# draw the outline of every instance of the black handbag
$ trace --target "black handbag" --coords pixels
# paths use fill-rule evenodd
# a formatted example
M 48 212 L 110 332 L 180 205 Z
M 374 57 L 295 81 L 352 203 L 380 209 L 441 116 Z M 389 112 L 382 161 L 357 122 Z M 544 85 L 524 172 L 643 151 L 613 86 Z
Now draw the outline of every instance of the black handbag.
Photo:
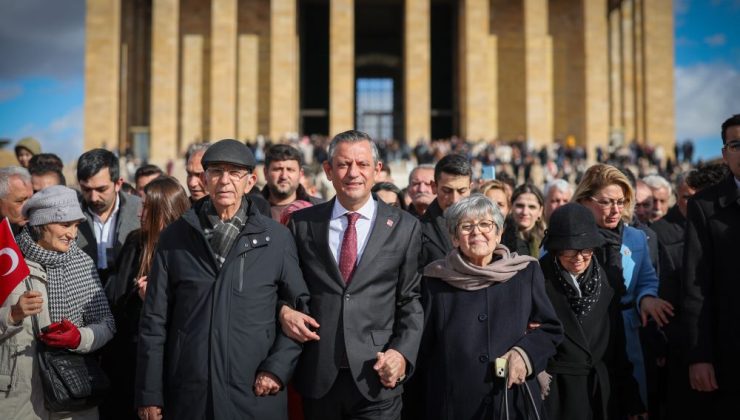
M 49 347 L 37 339 L 40 333 L 37 316 L 32 314 L 32 323 L 37 342 L 36 352 L 44 395 L 45 407 L 52 412 L 66 412 L 83 410 L 97 406 L 102 402 L 110 387 L 110 381 L 102 369 L 95 355 L 74 353 L 69 350 Z M 26 285 L 30 289 L 30 283 Z

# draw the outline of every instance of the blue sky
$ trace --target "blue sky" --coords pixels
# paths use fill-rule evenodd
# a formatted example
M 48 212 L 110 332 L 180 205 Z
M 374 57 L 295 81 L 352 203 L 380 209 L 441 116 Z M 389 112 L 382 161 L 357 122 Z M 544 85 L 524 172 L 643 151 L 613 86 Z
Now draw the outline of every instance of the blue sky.
M 28 134 L 41 140 L 43 151 L 57 153 L 66 161 L 74 160 L 82 151 L 84 84 L 84 0 L 0 0 L 0 128 L 0 139 L 9 139 L 13 143 Z M 695 140 L 697 156 L 708 158 L 720 156 L 721 144 L 719 129 L 721 122 L 733 113 L 740 113 L 740 4 L 740 0 L 674 0 L 675 29 L 676 137 L 679 142 L 689 138 Z

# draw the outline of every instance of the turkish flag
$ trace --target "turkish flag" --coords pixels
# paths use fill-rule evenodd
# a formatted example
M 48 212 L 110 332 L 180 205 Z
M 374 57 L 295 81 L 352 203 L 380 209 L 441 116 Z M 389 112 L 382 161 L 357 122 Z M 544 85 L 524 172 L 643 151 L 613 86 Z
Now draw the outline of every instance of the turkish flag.
M 0 303 L 4 303 L 7 298 L 20 282 L 24 280 L 30 273 L 29 269 L 15 240 L 8 219 L 4 218 L 0 225 Z

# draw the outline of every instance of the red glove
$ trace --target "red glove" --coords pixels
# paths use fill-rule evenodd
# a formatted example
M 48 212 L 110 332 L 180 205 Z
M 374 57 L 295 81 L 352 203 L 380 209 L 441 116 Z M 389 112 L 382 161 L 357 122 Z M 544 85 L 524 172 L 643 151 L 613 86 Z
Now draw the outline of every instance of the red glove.
M 49 325 L 44 333 L 40 334 L 39 339 L 47 345 L 53 347 L 71 349 L 75 349 L 80 345 L 81 337 L 80 332 L 76 326 L 68 320 L 65 319 L 60 322 L 53 323 Z

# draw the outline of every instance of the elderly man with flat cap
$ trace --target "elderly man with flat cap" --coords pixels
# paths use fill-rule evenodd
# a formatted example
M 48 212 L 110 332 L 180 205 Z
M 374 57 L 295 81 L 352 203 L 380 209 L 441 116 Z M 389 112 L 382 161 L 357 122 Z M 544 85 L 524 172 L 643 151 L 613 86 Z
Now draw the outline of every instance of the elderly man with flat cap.
M 301 350 L 300 345 L 283 335 L 275 320 L 279 293 L 281 302 L 303 308 L 307 303 L 308 294 L 300 272 L 294 240 L 286 228 L 258 212 L 252 200 L 243 193 L 255 184 L 255 157 L 244 144 L 235 140 L 222 140 L 209 147 L 202 157 L 203 181 L 208 194 L 162 232 L 151 269 L 141 320 L 135 398 L 140 418 L 207 419 L 287 419 L 287 403 L 285 387 L 292 373 Z

